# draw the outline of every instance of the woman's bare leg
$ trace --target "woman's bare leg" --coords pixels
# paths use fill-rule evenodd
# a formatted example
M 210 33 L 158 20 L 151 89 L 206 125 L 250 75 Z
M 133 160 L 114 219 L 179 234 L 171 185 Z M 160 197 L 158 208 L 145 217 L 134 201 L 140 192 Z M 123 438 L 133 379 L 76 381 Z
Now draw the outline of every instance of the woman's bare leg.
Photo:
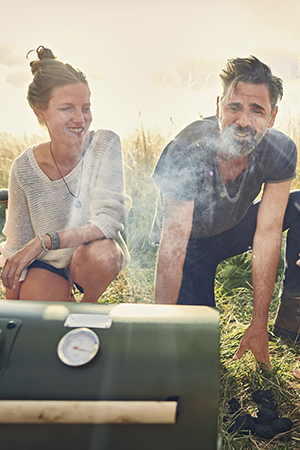
M 119 272 L 123 262 L 123 253 L 119 246 L 111 239 L 105 239 L 101 240 L 97 240 L 87 244 L 77 247 L 73 254 L 69 267 L 72 280 L 81 286 L 85 292 L 81 302 L 96 302 L 112 281 L 115 279 Z
M 19 300 L 53 301 L 65 302 L 70 301 L 70 282 L 59 275 L 41 268 L 33 268 L 29 270 L 25 279 L 21 284 L 19 294 Z
M 6 299 L 9 300 L 18 300 L 19 298 L 19 293 L 21 285 L 21 283 L 20 282 L 15 285 L 14 289 L 10 290 L 11 289 L 6 288 Z

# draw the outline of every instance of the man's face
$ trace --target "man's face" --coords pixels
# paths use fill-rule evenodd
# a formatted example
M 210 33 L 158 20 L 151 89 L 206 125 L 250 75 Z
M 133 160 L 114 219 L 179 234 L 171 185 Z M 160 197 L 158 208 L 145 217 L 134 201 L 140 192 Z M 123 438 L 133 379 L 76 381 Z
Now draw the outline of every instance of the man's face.
M 268 87 L 264 84 L 251 84 L 240 81 L 237 85 L 235 91 L 233 86 L 231 86 L 222 102 L 217 101 L 217 113 L 216 115 L 219 120 L 224 154 L 229 158 L 237 158 L 249 154 L 260 142 L 264 136 L 268 128 L 273 126 L 277 112 L 277 107 L 271 115 L 271 108 L 270 97 Z

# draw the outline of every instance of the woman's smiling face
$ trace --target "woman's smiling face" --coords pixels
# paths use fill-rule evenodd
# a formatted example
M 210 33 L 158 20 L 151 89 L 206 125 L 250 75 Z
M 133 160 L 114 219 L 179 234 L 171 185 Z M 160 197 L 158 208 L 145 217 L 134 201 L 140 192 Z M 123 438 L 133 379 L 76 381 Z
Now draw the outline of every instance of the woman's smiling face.
M 58 145 L 73 145 L 78 146 L 82 145 L 87 134 L 92 120 L 90 100 L 90 96 L 88 88 L 84 83 L 80 82 L 74 84 L 70 84 L 56 89 L 52 92 L 47 109 L 43 110 L 36 108 L 36 115 L 46 124 L 51 140 Z

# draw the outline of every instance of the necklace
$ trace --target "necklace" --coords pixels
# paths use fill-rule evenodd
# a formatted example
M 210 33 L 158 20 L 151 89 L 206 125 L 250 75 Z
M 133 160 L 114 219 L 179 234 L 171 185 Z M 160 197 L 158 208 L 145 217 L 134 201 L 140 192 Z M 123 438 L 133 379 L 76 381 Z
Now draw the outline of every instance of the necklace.
M 78 198 L 80 194 L 81 188 L 82 174 L 83 170 L 84 158 L 86 150 L 86 148 L 84 148 L 79 162 L 82 161 L 81 167 L 80 178 L 80 182 L 78 191 L 77 195 L 73 194 L 70 189 L 62 174 L 56 161 L 54 157 L 54 155 L 52 151 L 51 140 L 50 143 L 50 150 L 53 160 L 58 171 L 67 189 L 71 196 L 77 199 L 75 203 L 75 207 L 78 209 L 82 207 L 82 203 L 81 202 Z

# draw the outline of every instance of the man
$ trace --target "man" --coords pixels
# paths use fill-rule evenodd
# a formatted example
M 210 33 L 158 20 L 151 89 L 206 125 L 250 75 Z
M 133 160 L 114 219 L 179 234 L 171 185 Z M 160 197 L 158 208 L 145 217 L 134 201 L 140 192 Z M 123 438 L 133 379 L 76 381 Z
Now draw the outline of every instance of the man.
M 169 143 L 162 153 L 155 169 L 153 177 L 163 196 L 164 220 L 162 236 L 158 256 L 156 275 L 156 302 L 214 306 L 214 279 L 217 266 L 222 260 L 244 252 L 252 248 L 252 270 L 254 303 L 253 318 L 242 339 L 234 358 L 239 360 L 247 349 L 251 350 L 257 361 L 271 369 L 268 348 L 267 324 L 269 307 L 274 287 L 281 246 L 282 230 L 289 228 L 283 292 L 280 308 L 277 315 L 275 329 L 276 335 L 296 337 L 300 323 L 300 317 L 294 312 L 300 305 L 300 272 L 297 263 L 300 246 L 300 191 L 290 192 L 291 181 L 295 176 L 297 150 L 293 141 L 282 133 L 272 128 L 278 111 L 277 103 L 283 95 L 282 80 L 274 76 L 267 65 L 252 57 L 230 59 L 220 75 L 223 88 L 222 97 L 217 99 L 216 117 L 207 118 L 190 124 Z M 264 185 L 262 201 L 253 202 Z

